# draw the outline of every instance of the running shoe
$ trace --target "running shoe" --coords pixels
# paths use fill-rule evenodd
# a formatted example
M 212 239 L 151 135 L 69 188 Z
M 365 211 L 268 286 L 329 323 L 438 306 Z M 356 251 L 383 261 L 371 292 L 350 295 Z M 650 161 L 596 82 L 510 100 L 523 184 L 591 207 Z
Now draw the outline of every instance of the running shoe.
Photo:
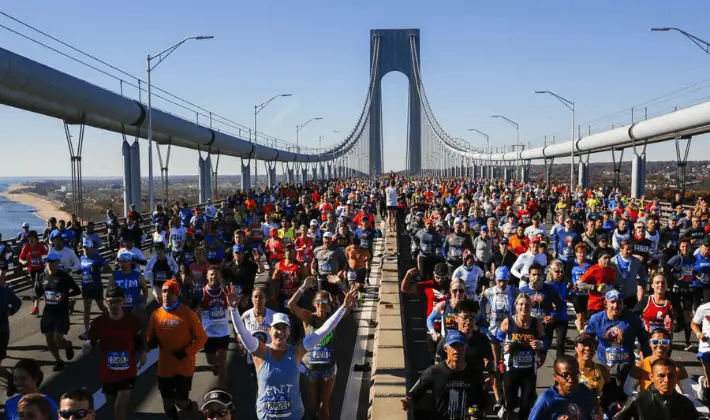
M 52 370 L 55 372 L 58 372 L 64 370 L 66 366 L 64 361 L 60 360 L 56 362 Z
M 30 314 L 33 315 L 39 315 L 39 311 L 37 307 L 33 307 L 31 310 Z
M 72 360 L 74 358 L 75 352 L 73 348 L 73 346 L 71 342 L 68 342 L 68 346 L 65 349 L 66 356 L 68 360 Z
M 88 340 L 88 334 L 85 332 L 83 333 L 78 336 L 79 338 L 79 339 L 84 341 Z

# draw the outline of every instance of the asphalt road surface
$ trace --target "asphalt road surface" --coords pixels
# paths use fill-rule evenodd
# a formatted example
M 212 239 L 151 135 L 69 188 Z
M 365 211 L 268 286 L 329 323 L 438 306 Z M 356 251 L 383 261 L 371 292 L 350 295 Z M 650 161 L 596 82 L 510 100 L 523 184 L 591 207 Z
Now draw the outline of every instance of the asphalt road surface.
M 75 312 L 71 317 L 72 326 L 67 338 L 72 341 L 77 355 L 62 372 L 51 372 L 54 362 L 39 331 L 40 318 L 29 314 L 31 308 L 30 291 L 20 292 L 24 307 L 10 319 L 11 335 L 7 358 L 2 361 L 2 366 L 11 367 L 21 358 L 36 359 L 42 366 L 45 378 L 41 388 L 42 392 L 56 399 L 64 392 L 75 387 L 84 387 L 93 392 L 100 419 L 109 419 L 113 416 L 104 404 L 105 400 L 100 390 L 98 371 L 100 364 L 100 353 L 98 349 L 85 356 L 81 352 L 82 341 L 77 337 L 83 330 L 82 302 L 77 302 Z M 342 320 L 336 331 L 336 356 L 338 371 L 335 388 L 330 402 L 332 417 L 351 420 L 366 419 L 368 404 L 373 330 L 370 320 L 374 316 L 379 280 L 379 268 L 373 263 L 371 284 L 361 305 Z M 148 365 L 139 371 L 140 375 L 130 401 L 130 417 L 141 420 L 165 419 L 156 379 L 156 365 L 157 349 L 148 355 Z M 249 373 L 244 356 L 239 355 L 236 343 L 231 343 L 228 354 L 229 376 L 228 390 L 232 393 L 240 419 L 256 419 L 255 409 L 256 381 Z M 216 377 L 208 370 L 204 352 L 199 352 L 197 359 L 197 366 L 192 385 L 191 399 L 201 401 L 205 391 L 216 384 Z M 375 245 L 375 255 L 382 252 L 382 240 L 376 240 Z M 92 318 L 100 313 L 94 304 Z M 257 282 L 266 282 L 265 275 L 261 275 Z M 0 398 L 3 404 L 7 398 L 2 391 Z M 148 308 L 155 308 L 155 301 Z
M 431 363 L 426 341 L 426 298 L 422 295 L 402 295 L 403 320 L 407 320 L 404 335 L 404 347 L 408 364 L 407 379 L 408 389 L 412 387 L 422 373 Z M 697 394 L 698 390 L 697 379 L 703 374 L 700 362 L 696 359 L 696 353 L 684 351 L 684 338 L 683 333 L 676 333 L 674 337 L 672 356 L 673 360 L 684 366 L 691 377 Z M 398 239 L 400 282 L 408 269 L 414 267 L 414 260 L 409 257 L 410 237 L 399 234 Z M 544 366 L 538 370 L 537 381 L 537 390 L 538 396 L 554 383 L 552 365 L 554 361 L 554 350 L 549 354 Z M 425 420 L 430 418 L 433 408 L 433 400 L 430 393 L 409 412 L 410 420 Z M 573 340 L 576 334 L 573 322 L 574 316 L 570 306 L 570 326 L 567 339 L 566 353 L 574 355 Z M 708 416 L 708 408 L 696 403 L 699 412 L 704 416 Z M 488 419 L 498 419 L 496 415 L 488 415 Z M 494 400 L 491 392 L 490 401 L 491 408 Z

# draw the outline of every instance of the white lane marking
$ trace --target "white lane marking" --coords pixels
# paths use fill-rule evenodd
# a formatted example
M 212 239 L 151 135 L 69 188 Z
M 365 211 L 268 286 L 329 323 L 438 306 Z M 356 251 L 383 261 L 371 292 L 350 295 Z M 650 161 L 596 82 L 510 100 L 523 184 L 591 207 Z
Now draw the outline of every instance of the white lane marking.
M 376 305 L 363 305 L 354 349 L 350 366 L 349 374 L 340 415 L 340 420 L 356 420 L 359 406 L 363 374 L 362 372 L 355 372 L 353 367 L 357 364 L 361 364 L 365 363 L 368 338 L 371 329 L 367 321 L 374 319 L 375 309 Z M 384 238 L 378 238 L 373 245 L 376 255 L 384 250 Z M 373 267 L 370 280 L 372 286 L 379 287 L 380 281 L 380 272 L 379 267 L 376 272 L 377 276 L 371 276 L 375 270 Z
M 157 362 L 158 358 L 159 349 L 156 348 L 147 353 L 146 358 L 146 363 L 139 368 L 137 375 L 139 376 L 150 368 L 154 364 Z M 94 405 L 94 409 L 98 411 L 106 402 L 105 396 L 101 388 L 93 394 Z

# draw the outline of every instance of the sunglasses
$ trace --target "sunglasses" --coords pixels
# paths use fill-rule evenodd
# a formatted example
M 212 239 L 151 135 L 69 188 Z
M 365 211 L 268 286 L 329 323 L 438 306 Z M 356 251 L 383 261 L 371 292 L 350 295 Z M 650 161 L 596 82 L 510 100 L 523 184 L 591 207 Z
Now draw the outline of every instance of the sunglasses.
M 229 414 L 229 409 L 223 408 L 225 409 L 213 410 L 204 410 L 203 413 L 206 419 L 212 419 L 216 418 L 225 417 Z
M 462 294 L 466 292 L 464 289 L 455 289 L 451 291 L 453 292 L 451 293 L 456 294 Z
M 651 344 L 655 346 L 661 344 L 659 345 L 667 346 L 670 344 L 670 340 L 668 339 L 652 339 L 650 340 Z
M 554 374 L 562 378 L 566 381 L 568 382 L 573 379 L 578 379 L 580 375 L 580 372 L 576 371 L 578 372 L 560 373 L 555 371 Z
M 63 419 L 68 419 L 72 417 L 73 416 L 74 418 L 81 419 L 86 418 L 92 411 L 93 410 L 83 409 L 79 409 L 75 410 L 59 410 L 58 412 L 59 416 Z
M 329 300 L 327 299 L 317 298 L 319 299 L 314 299 L 314 303 L 317 304 L 325 304 L 329 303 Z

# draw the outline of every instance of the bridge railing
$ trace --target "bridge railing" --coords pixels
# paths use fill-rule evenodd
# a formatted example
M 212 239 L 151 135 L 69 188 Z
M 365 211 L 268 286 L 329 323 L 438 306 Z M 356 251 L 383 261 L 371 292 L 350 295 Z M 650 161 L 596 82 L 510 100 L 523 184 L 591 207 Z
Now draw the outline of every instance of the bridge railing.
M 13 254 L 11 262 L 6 275 L 5 284 L 16 292 L 28 289 L 32 286 L 24 266 L 20 265 L 18 261 L 21 249 L 19 242 L 14 237 L 2 242 L 13 250 Z M 108 228 L 104 220 L 103 222 L 95 222 L 95 227 L 94 232 L 98 234 L 103 244 L 99 250 L 100 255 L 108 262 L 113 262 L 117 255 L 113 252 L 108 245 Z M 138 225 L 144 233 L 148 233 L 152 232 L 152 212 L 141 213 L 141 219 Z M 152 239 L 150 235 L 147 235 L 146 239 L 139 245 L 142 250 L 150 249 L 152 246 Z M 190 205 L 189 208 L 201 207 L 209 203 L 198 203 L 200 204 Z M 213 204 L 218 210 L 220 207 L 221 200 L 215 200 Z M 38 232 L 40 241 L 44 239 L 43 234 Z M 125 218 L 119 218 L 119 222 L 125 220 Z

